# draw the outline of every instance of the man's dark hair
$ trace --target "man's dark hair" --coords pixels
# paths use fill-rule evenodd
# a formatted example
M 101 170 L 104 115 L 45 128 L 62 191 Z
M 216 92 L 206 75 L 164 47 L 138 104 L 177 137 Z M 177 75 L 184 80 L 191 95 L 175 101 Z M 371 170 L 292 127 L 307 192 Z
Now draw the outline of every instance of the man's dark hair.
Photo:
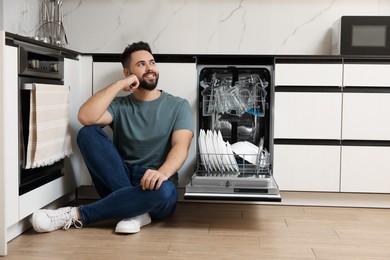
M 149 44 L 145 42 L 139 41 L 127 46 L 123 52 L 121 56 L 121 61 L 123 68 L 127 68 L 129 64 L 131 58 L 131 54 L 134 52 L 138 51 L 143 50 L 147 51 L 152 54 L 151 48 L 150 48 Z

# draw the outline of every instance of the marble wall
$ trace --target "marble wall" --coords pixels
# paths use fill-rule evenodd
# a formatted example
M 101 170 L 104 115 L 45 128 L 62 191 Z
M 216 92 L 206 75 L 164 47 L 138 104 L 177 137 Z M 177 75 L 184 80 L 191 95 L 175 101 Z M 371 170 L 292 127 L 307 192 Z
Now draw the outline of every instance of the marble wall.
M 35 32 L 36 32 L 39 26 L 39 16 L 40 6 L 41 0 L 2 0 L 3 10 L 0 10 L 3 19 L 3 23 L 0 29 L 9 32 L 25 36 L 31 37 L 35 36 Z
M 343 15 L 390 15 L 390 2 L 386 0 L 242 0 L 63 0 L 65 19 L 65 28 L 69 42 L 68 48 L 87 53 L 114 53 L 121 52 L 127 43 L 142 40 L 149 42 L 155 53 L 194 53 L 199 54 L 208 53 L 295 54 L 330 54 L 331 30 L 333 22 Z M 38 27 L 40 0 L 3 0 L 4 30 L 27 36 L 33 36 Z
M 390 2 L 386 0 L 248 0 L 93 0 L 64 0 L 66 28 L 68 33 L 69 47 L 86 52 L 121 52 L 126 44 L 140 40 L 149 41 L 155 53 L 230 53 L 281 54 L 330 54 L 331 36 L 330 30 L 333 22 L 343 15 L 390 15 Z

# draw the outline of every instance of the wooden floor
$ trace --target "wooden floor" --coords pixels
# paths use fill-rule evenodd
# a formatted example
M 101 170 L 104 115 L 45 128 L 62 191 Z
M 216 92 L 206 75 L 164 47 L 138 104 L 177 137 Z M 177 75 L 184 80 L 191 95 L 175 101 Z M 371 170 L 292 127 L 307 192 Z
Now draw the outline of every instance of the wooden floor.
M 52 233 L 38 234 L 31 230 L 16 238 L 8 244 L 8 255 L 6 259 L 122 259 L 205 259 L 209 260 L 216 259 L 226 260 L 241 259 L 355 259 L 390 259 L 390 209 L 312 207 L 235 204 L 179 203 L 175 214 L 170 219 L 143 227 L 140 233 L 129 235 L 119 235 L 114 233 L 115 221 L 109 221 L 80 229 L 71 228 L 67 231 L 60 230 Z

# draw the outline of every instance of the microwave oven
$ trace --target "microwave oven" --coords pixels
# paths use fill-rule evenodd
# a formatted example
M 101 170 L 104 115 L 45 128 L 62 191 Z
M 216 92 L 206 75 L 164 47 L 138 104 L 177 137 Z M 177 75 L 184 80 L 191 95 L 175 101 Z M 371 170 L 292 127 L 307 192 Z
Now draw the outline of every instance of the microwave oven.
M 332 37 L 332 55 L 390 55 L 390 16 L 343 16 L 333 24 Z

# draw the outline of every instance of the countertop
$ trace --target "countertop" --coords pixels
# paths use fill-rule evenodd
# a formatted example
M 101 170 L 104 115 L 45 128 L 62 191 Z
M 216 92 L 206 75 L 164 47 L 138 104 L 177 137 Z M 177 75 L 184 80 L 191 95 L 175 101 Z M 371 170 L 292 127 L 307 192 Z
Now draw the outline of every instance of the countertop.
M 213 64 L 215 65 L 222 64 L 226 65 L 231 64 L 241 64 L 245 63 L 246 65 L 273 64 L 276 62 L 296 62 L 299 60 L 304 63 L 316 62 L 339 62 L 343 60 L 356 61 L 364 61 L 368 62 L 372 61 L 379 62 L 390 62 L 390 55 L 315 55 L 283 54 L 232 54 L 230 53 L 224 54 L 165 54 L 153 53 L 154 56 L 157 62 L 179 62 L 188 63 Z M 93 61 L 100 62 L 119 62 L 121 53 L 83 53 L 60 46 L 50 44 L 27 37 L 7 32 L 5 33 L 7 44 L 11 44 L 18 41 L 27 43 L 60 51 L 65 57 L 75 58 L 79 55 L 87 55 L 93 57 Z

